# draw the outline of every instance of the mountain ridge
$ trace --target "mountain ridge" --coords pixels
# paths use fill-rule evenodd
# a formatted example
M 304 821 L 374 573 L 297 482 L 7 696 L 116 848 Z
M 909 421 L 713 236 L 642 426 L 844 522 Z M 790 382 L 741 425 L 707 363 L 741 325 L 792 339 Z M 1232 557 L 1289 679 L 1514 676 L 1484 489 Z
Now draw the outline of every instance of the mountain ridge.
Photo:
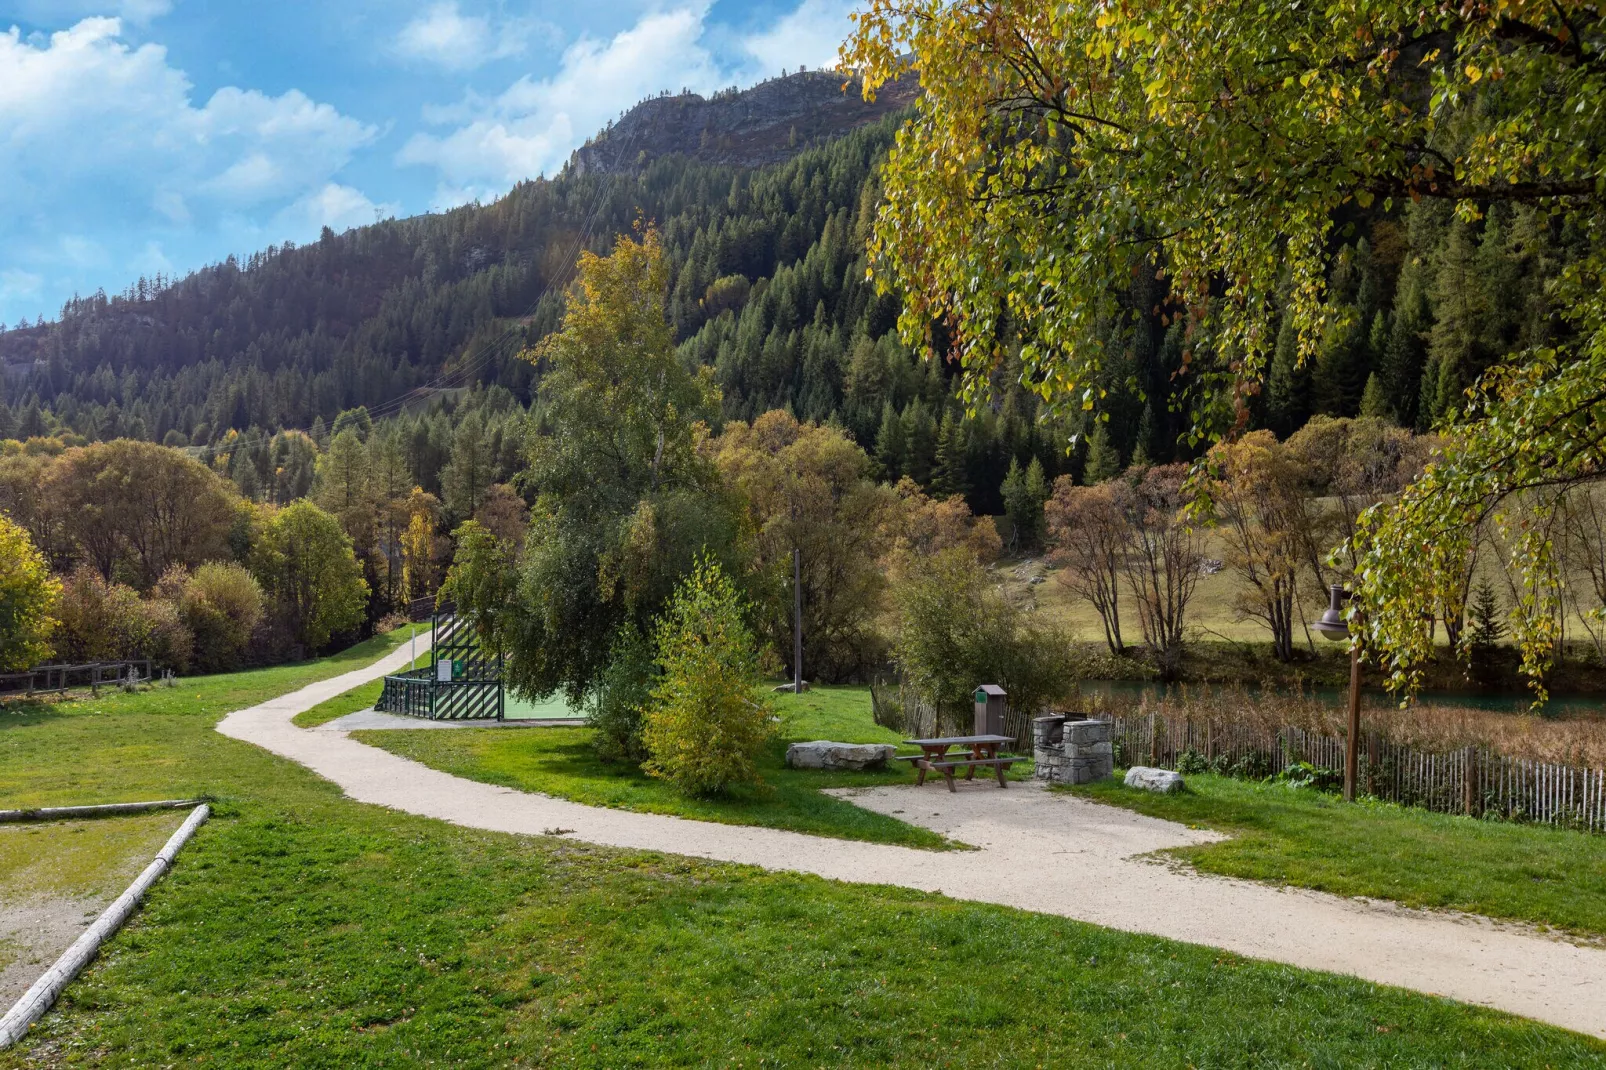
M 706 98 L 696 93 L 665 94 L 643 100 L 573 153 L 565 169 L 579 175 L 636 171 L 654 159 L 679 153 L 710 164 L 756 168 L 782 163 L 813 143 L 839 136 L 910 106 L 920 90 L 913 76 L 886 84 L 872 102 L 863 100 L 861 81 L 834 71 L 799 71 L 740 90 L 724 90 Z

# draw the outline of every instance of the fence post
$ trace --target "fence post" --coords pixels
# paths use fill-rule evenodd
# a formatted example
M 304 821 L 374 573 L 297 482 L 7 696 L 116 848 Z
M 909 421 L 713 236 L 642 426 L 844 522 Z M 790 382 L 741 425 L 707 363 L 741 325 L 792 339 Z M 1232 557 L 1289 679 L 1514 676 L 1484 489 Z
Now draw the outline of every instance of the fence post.
M 1476 759 L 1476 750 L 1474 746 L 1468 745 L 1465 751 L 1464 760 L 1464 812 L 1470 816 L 1475 816 L 1476 800 L 1482 795 L 1477 790 L 1478 763 Z

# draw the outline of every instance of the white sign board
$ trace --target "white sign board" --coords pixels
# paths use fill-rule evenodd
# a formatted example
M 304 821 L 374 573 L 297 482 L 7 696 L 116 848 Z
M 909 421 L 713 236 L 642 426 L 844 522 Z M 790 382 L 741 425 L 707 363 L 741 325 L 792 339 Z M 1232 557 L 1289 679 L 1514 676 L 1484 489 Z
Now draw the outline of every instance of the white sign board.
M 440 682 L 450 682 L 453 678 L 453 662 L 449 659 L 440 659 L 437 663 L 437 680 Z

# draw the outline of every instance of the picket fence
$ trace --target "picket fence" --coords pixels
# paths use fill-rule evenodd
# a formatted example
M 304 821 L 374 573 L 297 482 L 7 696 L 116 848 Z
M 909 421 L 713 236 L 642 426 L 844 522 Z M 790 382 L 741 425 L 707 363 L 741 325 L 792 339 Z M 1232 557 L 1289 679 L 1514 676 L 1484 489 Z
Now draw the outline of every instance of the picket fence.
M 1606 771 L 1507 756 L 1481 747 L 1469 746 L 1446 752 L 1431 752 L 1387 741 L 1375 733 L 1365 734 L 1358 758 L 1358 791 L 1380 799 L 1439 812 L 1486 816 L 1606 832 Z M 1258 777 L 1275 775 L 1298 761 L 1341 773 L 1344 766 L 1345 739 L 1286 727 L 1271 733 L 1251 727 L 1149 715 L 1110 717 L 1118 765 L 1144 764 L 1173 769 L 1190 752 L 1222 771 Z

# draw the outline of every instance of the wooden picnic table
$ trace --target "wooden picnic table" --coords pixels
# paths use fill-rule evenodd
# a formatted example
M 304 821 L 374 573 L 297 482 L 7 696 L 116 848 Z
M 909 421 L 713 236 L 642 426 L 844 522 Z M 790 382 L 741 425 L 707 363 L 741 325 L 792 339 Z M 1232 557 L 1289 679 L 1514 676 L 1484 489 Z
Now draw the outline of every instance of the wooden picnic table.
M 1000 788 L 1006 787 L 1005 773 L 1014 762 L 1025 760 L 1018 757 L 1000 756 L 999 752 L 1002 747 L 1016 742 L 1012 737 L 992 734 L 905 740 L 904 744 L 921 747 L 921 754 L 898 756 L 898 760 L 912 761 L 918 771 L 917 785 L 923 785 L 928 771 L 937 771 L 943 775 L 950 791 L 956 791 L 954 770 L 961 767 L 965 770 L 964 779 L 972 780 L 977 766 L 990 767 L 994 769 Z M 963 753 L 950 755 L 950 748 L 959 747 L 969 752 L 967 758 Z

